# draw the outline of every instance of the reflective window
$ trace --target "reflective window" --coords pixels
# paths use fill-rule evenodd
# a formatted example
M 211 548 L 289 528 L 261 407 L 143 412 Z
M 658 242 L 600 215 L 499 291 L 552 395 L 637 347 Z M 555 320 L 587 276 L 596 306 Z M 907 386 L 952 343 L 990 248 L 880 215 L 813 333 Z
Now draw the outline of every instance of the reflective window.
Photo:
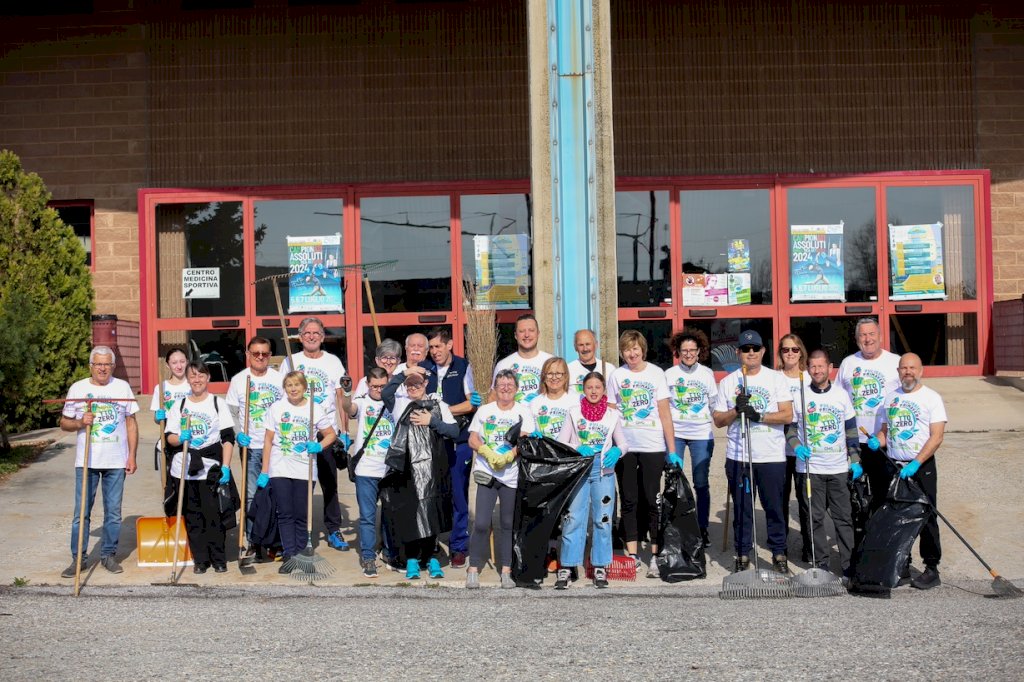
M 739 362 L 737 354 L 739 336 L 741 332 L 750 329 L 758 332 L 765 344 L 766 351 L 762 359 L 763 366 L 774 367 L 774 355 L 775 339 L 773 331 L 773 319 L 759 318 L 756 319 L 691 319 L 686 321 L 686 326 L 703 330 L 708 337 L 711 346 L 710 361 L 711 368 L 716 371 L 732 372 L 739 368 Z
M 246 285 L 243 270 L 243 223 L 241 202 L 207 202 L 182 204 L 159 204 L 155 213 L 157 241 L 156 247 L 158 315 L 162 318 L 243 316 Z M 183 274 L 186 269 L 196 276 L 196 286 L 183 288 Z
M 978 340 L 977 317 L 976 313 L 950 313 L 946 314 L 894 314 L 889 317 L 891 349 L 896 354 L 914 352 L 920 356 L 924 365 L 968 365 L 978 363 Z
M 468 195 L 460 197 L 463 280 L 476 282 L 478 300 L 488 301 L 497 309 L 525 309 L 532 306 L 532 272 L 531 257 L 532 213 L 528 194 L 495 194 L 491 195 Z
M 671 271 L 669 221 L 669 193 L 665 191 L 632 191 L 615 193 L 616 225 L 616 249 L 618 292 L 619 307 L 647 307 L 658 306 L 671 299 Z
M 451 282 L 452 264 L 450 222 L 450 197 L 436 196 L 368 198 L 360 200 L 360 220 L 362 261 L 364 265 L 396 260 L 396 266 L 373 270 L 367 272 L 377 313 L 444 310 L 452 308 Z M 364 312 L 369 312 L 369 302 L 364 295 Z
M 53 206 L 63 223 L 72 229 L 82 245 L 86 253 L 85 262 L 87 266 L 91 266 L 93 261 L 92 254 L 93 211 L 92 205 L 75 205 L 65 204 Z
M 795 188 L 787 190 L 787 204 L 788 216 L 786 229 L 791 281 L 790 300 L 794 302 L 861 302 L 877 300 L 877 270 L 875 189 L 870 187 L 850 188 Z
M 900 300 L 940 299 L 951 300 L 974 300 L 977 296 L 975 249 L 974 192 L 972 186 L 930 186 L 926 187 L 891 187 L 886 189 L 886 205 L 890 244 L 890 296 Z
M 216 330 L 166 331 L 160 332 L 158 352 L 161 358 L 172 348 L 181 348 L 185 349 L 190 361 L 203 361 L 210 369 L 210 380 L 216 382 L 227 382 L 235 374 L 246 367 L 244 331 L 236 329 Z
M 330 264 L 336 260 L 334 267 L 341 265 L 343 222 L 343 200 L 325 199 L 254 201 L 254 235 L 256 258 L 256 303 L 257 315 L 276 315 L 277 309 L 272 287 L 275 282 L 279 286 L 284 312 L 295 314 L 323 312 L 339 312 L 341 271 L 332 269 Z M 302 256 L 317 250 L 318 238 L 337 237 L 337 242 L 329 238 L 319 250 L 320 254 L 327 254 L 324 260 L 316 262 Z M 270 276 L 287 274 L 292 264 L 300 278 L 282 277 L 278 279 L 261 281 Z M 290 280 L 300 282 L 293 287 L 288 285 Z M 304 236 L 315 238 L 303 241 Z
M 680 193 L 683 289 L 678 295 L 683 306 L 717 306 L 772 303 L 772 274 L 771 229 L 769 191 L 756 189 L 732 190 L 686 190 Z
M 827 351 L 833 364 L 837 368 L 844 358 L 858 350 L 854 336 L 854 330 L 856 322 L 861 316 L 843 316 L 825 317 L 818 316 L 814 317 L 793 317 L 790 322 L 791 332 L 800 337 L 809 353 L 820 348 Z

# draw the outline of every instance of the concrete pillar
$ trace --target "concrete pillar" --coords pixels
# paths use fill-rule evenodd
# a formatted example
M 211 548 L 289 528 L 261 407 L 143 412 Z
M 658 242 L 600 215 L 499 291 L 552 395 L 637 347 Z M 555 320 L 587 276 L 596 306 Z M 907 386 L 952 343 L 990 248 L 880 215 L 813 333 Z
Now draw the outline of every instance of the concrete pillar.
M 534 302 L 542 337 L 541 346 L 567 358 L 574 358 L 573 335 L 578 328 L 592 328 L 597 334 L 603 358 L 616 361 L 617 303 L 615 248 L 614 170 L 611 105 L 610 30 L 609 0 L 528 0 L 529 77 L 531 124 L 531 190 L 534 220 L 533 268 L 535 293 Z

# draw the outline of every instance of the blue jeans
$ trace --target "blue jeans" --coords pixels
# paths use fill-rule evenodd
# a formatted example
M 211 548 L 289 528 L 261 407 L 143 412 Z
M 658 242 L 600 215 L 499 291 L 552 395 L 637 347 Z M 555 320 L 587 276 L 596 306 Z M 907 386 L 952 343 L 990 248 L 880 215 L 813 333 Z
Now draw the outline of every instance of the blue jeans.
M 749 484 L 756 487 L 757 497 L 765 513 L 767 532 L 767 544 L 773 555 L 786 555 L 786 525 L 783 507 L 783 492 L 786 473 L 786 462 L 753 463 L 753 480 Z M 746 487 L 747 481 L 747 463 L 726 458 L 726 472 L 733 500 L 734 519 L 733 524 L 736 551 L 739 556 L 749 556 L 752 548 L 753 518 L 750 489 Z
M 560 559 L 560 564 L 565 567 L 582 566 L 586 542 L 588 521 L 592 521 L 594 526 L 590 557 L 592 566 L 607 567 L 612 563 L 612 519 L 615 500 L 616 479 L 614 475 L 614 469 L 605 469 L 605 475 L 601 475 L 601 455 L 597 454 L 594 459 L 591 470 L 585 482 L 570 503 L 567 517 L 563 523 Z
M 709 523 L 710 495 L 709 488 L 709 470 L 714 447 L 714 439 L 700 440 L 675 438 L 675 452 L 682 456 L 688 445 L 692 470 L 693 485 L 696 499 L 698 524 L 702 530 L 707 530 Z
M 359 538 L 361 558 L 365 560 L 374 559 L 376 555 L 377 531 L 377 512 L 379 496 L 379 484 L 381 479 L 372 477 L 356 476 L 355 485 L 357 502 L 359 510 Z M 398 553 L 394 550 L 386 529 L 382 527 L 382 544 L 385 557 L 396 558 Z
M 125 477 L 125 469 L 97 469 L 89 468 L 88 473 L 88 481 L 82 551 L 83 558 L 88 556 L 91 515 L 97 489 L 102 484 L 104 515 L 101 552 L 102 557 L 112 556 L 116 555 L 122 520 L 121 511 Z M 71 534 L 71 552 L 73 557 L 77 556 L 78 546 L 79 516 L 82 491 L 82 468 L 77 466 L 73 522 Z
M 448 451 L 451 474 L 453 513 L 452 527 L 449 539 L 449 551 L 467 553 L 469 540 L 469 511 L 468 494 L 470 474 L 473 452 L 467 443 L 460 443 L 454 446 L 448 441 Z
M 261 473 L 262 465 L 262 449 L 254 449 L 250 448 L 247 452 L 247 474 L 245 495 L 246 523 L 245 533 L 250 545 L 252 542 L 251 535 L 252 529 L 252 520 L 247 513 L 257 489 L 256 483 Z

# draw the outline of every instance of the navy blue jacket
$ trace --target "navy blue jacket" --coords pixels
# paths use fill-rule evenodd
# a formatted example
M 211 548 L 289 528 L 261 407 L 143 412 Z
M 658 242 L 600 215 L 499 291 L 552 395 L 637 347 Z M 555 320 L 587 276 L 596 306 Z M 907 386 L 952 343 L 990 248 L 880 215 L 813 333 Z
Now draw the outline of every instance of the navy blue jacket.
M 428 394 L 431 393 L 440 392 L 443 401 L 450 406 L 459 404 L 466 401 L 468 397 L 464 390 L 464 382 L 469 366 L 468 362 L 463 358 L 453 354 L 447 371 L 438 390 L 438 367 L 431 357 L 421 364 L 431 373 L 428 378 L 426 390 Z M 464 415 L 457 415 L 456 420 L 461 426 L 459 435 L 455 442 L 464 443 L 468 441 L 468 427 L 472 417 L 472 413 Z

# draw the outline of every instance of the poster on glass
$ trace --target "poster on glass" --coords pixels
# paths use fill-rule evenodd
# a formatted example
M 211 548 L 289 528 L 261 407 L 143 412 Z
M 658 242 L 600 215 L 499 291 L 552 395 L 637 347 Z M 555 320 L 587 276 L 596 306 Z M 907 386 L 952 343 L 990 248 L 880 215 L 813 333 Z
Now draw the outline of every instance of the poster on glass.
M 890 245 L 890 260 L 892 276 L 892 300 L 946 299 L 943 264 L 942 233 L 942 222 L 930 224 L 908 225 L 889 225 Z
M 477 289 L 477 308 L 510 309 L 529 308 L 530 267 L 528 234 L 512 234 L 510 235 L 474 235 L 474 248 Z
M 340 261 L 341 238 L 339 234 L 325 236 L 287 237 L 289 256 L 289 291 L 288 312 L 343 312 Z
M 843 252 L 843 221 L 837 224 L 821 225 L 791 225 L 791 301 L 845 301 L 845 278 Z

